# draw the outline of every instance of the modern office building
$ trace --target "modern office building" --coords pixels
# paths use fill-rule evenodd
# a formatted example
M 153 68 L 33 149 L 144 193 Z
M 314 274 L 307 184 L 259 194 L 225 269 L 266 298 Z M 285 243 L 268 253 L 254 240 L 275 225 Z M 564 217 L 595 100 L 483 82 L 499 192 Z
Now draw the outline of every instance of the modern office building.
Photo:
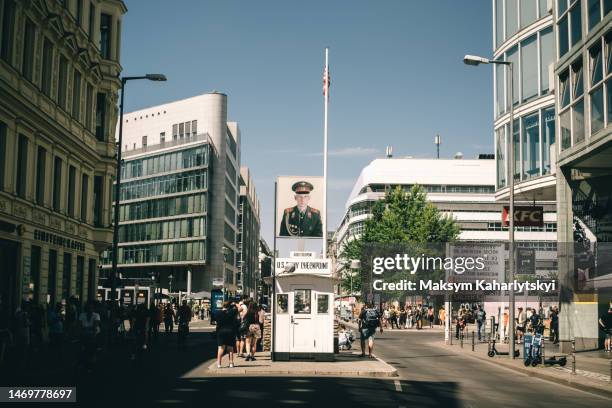
M 259 269 L 260 220 L 260 205 L 253 180 L 250 171 L 247 167 L 240 167 L 240 196 L 238 216 L 238 234 L 237 238 L 238 246 L 237 259 L 238 273 L 236 279 L 238 287 L 238 292 L 247 295 L 252 298 L 256 299 L 257 289 L 260 274 Z
M 54 303 L 75 296 L 82 300 L 91 299 L 95 293 L 99 255 L 112 241 L 110 210 L 112 180 L 115 174 L 115 150 L 114 131 L 117 118 L 116 102 L 119 87 L 121 32 L 122 15 L 127 11 L 123 1 L 27 1 L 1 0 L 0 8 L 0 295 L 4 304 L 12 309 L 22 299 Z
M 553 19 L 550 0 L 493 0 L 493 60 L 513 62 L 513 100 L 510 102 L 509 71 L 506 65 L 494 65 L 494 137 L 496 168 L 495 192 L 496 200 L 507 202 L 509 197 L 508 180 L 508 160 L 510 147 L 514 150 L 514 168 L 515 196 L 516 200 L 554 202 L 555 198 L 555 110 L 553 69 L 555 60 L 554 45 Z M 510 103 L 514 104 L 514 117 L 510 119 Z M 510 135 L 510 120 L 513 120 L 513 135 Z
M 120 240 L 118 256 L 118 267 L 125 285 L 155 277 L 157 285 L 167 289 L 172 284 L 173 291 L 208 291 L 215 287 L 222 287 L 229 293 L 237 293 L 237 217 L 239 206 L 240 133 L 237 123 L 227 121 L 227 96 L 221 93 L 214 92 L 140 110 L 124 115 L 122 152 L 123 158 L 120 200 Z M 108 250 L 104 270 L 110 269 L 112 252 Z
M 556 90 L 558 157 L 556 164 L 557 182 L 559 256 L 559 276 L 562 286 L 561 296 L 560 335 L 562 350 L 569 351 L 571 341 L 575 340 L 577 350 L 602 348 L 604 335 L 598 326 L 598 318 L 605 314 L 612 300 L 612 125 L 612 2 L 606 0 L 556 0 L 555 4 L 556 62 L 554 73 Z
M 503 203 L 496 202 L 495 191 L 495 161 L 490 159 L 433 159 L 388 158 L 374 160 L 362 170 L 347 201 L 345 215 L 335 234 L 336 251 L 340 254 L 345 243 L 362 234 L 366 220 L 370 217 L 373 203 L 383 198 L 387 190 L 400 186 L 407 190 L 417 183 L 426 189 L 428 200 L 440 210 L 442 214 L 453 217 L 461 228 L 459 240 L 471 242 L 502 242 L 508 239 L 507 228 L 502 226 L 501 217 Z M 517 247 L 532 248 L 536 251 L 536 273 L 543 274 L 556 270 L 556 220 L 555 207 L 554 202 L 544 205 L 544 227 L 518 227 L 516 235 Z M 345 266 L 339 263 L 336 268 L 337 273 Z

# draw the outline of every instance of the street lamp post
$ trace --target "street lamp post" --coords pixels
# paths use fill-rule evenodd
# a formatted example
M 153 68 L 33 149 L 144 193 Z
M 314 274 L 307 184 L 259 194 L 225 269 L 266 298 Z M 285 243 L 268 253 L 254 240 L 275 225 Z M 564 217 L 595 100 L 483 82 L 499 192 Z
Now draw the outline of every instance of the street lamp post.
M 509 136 L 506 140 L 510 140 L 510 143 L 506 142 L 506 146 L 509 146 L 508 162 L 507 169 L 508 167 L 509 205 L 509 278 L 510 282 L 514 282 L 514 198 L 514 184 L 515 162 L 514 139 L 514 110 L 513 101 L 514 97 L 513 88 L 514 83 L 513 76 L 513 65 L 511 61 L 501 61 L 491 60 L 478 56 L 466 55 L 464 58 L 464 64 L 476 66 L 480 64 L 493 64 L 506 65 L 508 69 L 507 72 L 509 84 L 509 99 L 510 111 Z M 510 350 L 509 354 L 511 359 L 515 359 L 515 298 L 514 289 L 511 288 L 509 295 L 509 321 L 510 343 Z
M 167 81 L 165 75 L 161 74 L 147 74 L 144 76 L 121 77 L 121 95 L 120 106 L 119 129 L 119 139 L 117 143 L 116 172 L 114 217 L 113 240 L 113 245 L 112 268 L 109 278 L 111 282 L 111 300 L 113 304 L 116 300 L 116 283 L 118 256 L 119 224 L 119 214 L 121 171 L 121 160 L 122 133 L 123 123 L 124 101 L 125 86 L 127 81 L 132 80 L 146 79 L 153 81 Z

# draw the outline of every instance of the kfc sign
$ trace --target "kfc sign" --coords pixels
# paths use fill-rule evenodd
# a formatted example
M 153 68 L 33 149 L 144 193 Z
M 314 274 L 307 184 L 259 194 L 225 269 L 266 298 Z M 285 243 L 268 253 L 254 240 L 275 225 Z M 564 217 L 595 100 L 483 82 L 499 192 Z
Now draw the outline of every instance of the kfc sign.
M 528 226 L 543 227 L 543 207 L 539 206 L 514 206 L 514 226 Z M 504 205 L 502 215 L 502 223 L 504 227 L 509 225 L 508 213 L 509 215 L 509 207 Z

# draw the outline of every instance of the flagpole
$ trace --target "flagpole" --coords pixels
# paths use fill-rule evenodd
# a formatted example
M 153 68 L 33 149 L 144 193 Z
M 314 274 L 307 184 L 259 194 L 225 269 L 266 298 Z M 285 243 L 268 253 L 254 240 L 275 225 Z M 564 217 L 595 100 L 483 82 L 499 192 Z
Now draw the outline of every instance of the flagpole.
M 328 55 L 329 48 L 327 46 L 325 49 L 325 74 L 324 72 L 326 83 L 325 82 L 324 105 L 324 136 L 323 157 L 324 197 L 324 204 L 323 213 L 324 215 L 322 224 L 323 230 L 323 259 L 327 258 L 327 178 L 328 180 L 327 171 L 328 145 L 328 111 L 329 89 L 329 78 Z

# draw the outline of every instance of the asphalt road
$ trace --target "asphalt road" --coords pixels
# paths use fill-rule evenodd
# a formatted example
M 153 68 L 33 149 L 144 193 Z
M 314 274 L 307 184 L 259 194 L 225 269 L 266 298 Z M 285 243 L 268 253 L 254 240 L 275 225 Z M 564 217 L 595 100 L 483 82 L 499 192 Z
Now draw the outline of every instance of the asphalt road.
M 451 406 L 474 407 L 555 407 L 611 407 L 612 403 L 609 399 L 559 384 L 521 374 L 506 368 L 496 366 L 438 348 L 434 348 L 426 344 L 442 337 L 443 333 L 424 330 L 420 332 L 388 330 L 381 335 L 377 333 L 374 352 L 377 356 L 395 367 L 400 375 L 398 391 L 401 387 L 401 394 L 410 396 L 411 406 L 435 406 L 447 401 Z
M 66 404 L 66 406 L 99 407 L 182 407 L 191 406 L 246 407 L 307 406 L 328 407 L 509 407 L 516 406 L 527 407 L 554 406 L 591 407 L 610 406 L 610 401 L 601 397 L 529 377 L 484 363 L 425 346 L 424 342 L 431 340 L 431 333 L 403 333 L 388 331 L 377 337 L 375 353 L 395 366 L 401 375 L 399 379 L 344 378 L 322 377 L 262 377 L 182 378 L 184 374 L 214 357 L 214 338 L 210 331 L 195 331 L 190 333 L 187 350 L 177 350 L 175 335 L 161 335 L 160 339 L 141 361 L 134 362 L 129 360 L 129 347 L 104 354 L 91 374 L 70 365 L 60 369 L 52 364 L 44 364 L 20 374 L 4 371 L 0 377 L 0 385 L 77 385 L 78 404 Z

